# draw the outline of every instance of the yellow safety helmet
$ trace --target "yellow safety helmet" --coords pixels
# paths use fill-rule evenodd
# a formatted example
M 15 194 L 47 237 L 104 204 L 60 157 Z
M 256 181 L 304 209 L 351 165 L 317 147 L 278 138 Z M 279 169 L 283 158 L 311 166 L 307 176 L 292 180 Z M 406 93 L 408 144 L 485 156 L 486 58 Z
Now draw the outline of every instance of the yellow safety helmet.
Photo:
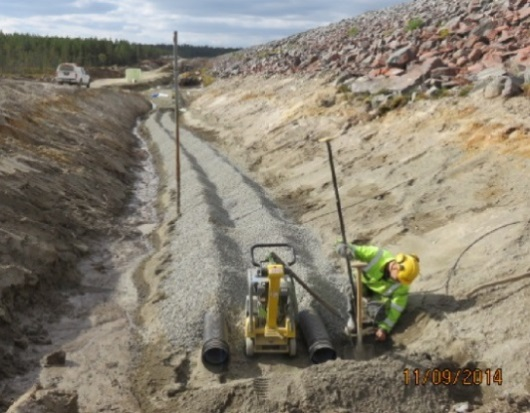
M 397 277 L 400 282 L 405 285 L 410 285 L 415 279 L 418 276 L 420 268 L 419 267 L 419 259 L 416 255 L 412 254 L 398 254 L 396 257 L 396 261 L 399 265 L 400 269 Z

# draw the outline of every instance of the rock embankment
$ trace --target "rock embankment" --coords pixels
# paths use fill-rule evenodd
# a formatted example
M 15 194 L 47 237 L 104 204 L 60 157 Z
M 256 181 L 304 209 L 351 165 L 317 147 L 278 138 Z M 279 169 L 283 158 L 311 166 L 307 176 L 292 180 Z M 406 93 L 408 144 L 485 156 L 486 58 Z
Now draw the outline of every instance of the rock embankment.
M 215 69 L 217 76 L 224 77 L 238 75 L 261 74 L 265 75 L 301 73 L 315 75 L 319 73 L 331 74 L 335 81 L 355 93 L 376 93 L 385 92 L 403 93 L 422 91 L 432 95 L 442 90 L 471 84 L 488 85 L 493 82 L 486 93 L 490 97 L 501 95 L 508 97 L 522 93 L 524 83 L 530 83 L 530 2 L 526 0 L 473 0 L 469 1 L 449 0 L 440 1 L 417 0 L 412 2 L 346 19 L 339 22 L 225 56 L 219 59 Z

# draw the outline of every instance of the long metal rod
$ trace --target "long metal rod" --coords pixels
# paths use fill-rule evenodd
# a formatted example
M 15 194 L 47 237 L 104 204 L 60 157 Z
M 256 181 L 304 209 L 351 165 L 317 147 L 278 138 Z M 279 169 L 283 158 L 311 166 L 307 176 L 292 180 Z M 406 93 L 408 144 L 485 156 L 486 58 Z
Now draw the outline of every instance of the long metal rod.
M 331 170 L 332 180 L 335 193 L 338 216 L 339 216 L 340 228 L 342 237 L 342 241 L 345 245 L 347 243 L 345 227 L 341 207 L 341 203 L 338 188 L 332 152 L 330 140 L 328 138 L 325 142 L 327 147 L 329 162 Z M 350 283 L 352 294 L 351 302 L 350 305 L 352 313 L 352 316 L 354 316 L 356 312 L 356 294 L 355 287 L 353 279 L 352 268 L 351 263 L 349 257 L 345 258 L 348 276 Z M 361 326 L 357 326 L 357 328 L 361 328 Z
M 178 76 L 179 78 L 178 69 L 178 33 L 176 30 L 174 33 L 174 83 L 175 105 L 175 123 L 176 127 L 175 134 L 176 134 L 175 139 L 176 147 L 175 151 L 176 155 L 176 180 L 177 202 L 177 217 L 181 215 L 181 211 L 180 207 L 181 201 L 180 164 L 180 145 L 179 122 L 179 85 Z
M 292 277 L 311 295 L 330 312 L 339 318 L 343 320 L 343 317 L 335 308 L 322 298 L 312 289 L 296 274 L 290 269 L 286 269 L 286 272 Z

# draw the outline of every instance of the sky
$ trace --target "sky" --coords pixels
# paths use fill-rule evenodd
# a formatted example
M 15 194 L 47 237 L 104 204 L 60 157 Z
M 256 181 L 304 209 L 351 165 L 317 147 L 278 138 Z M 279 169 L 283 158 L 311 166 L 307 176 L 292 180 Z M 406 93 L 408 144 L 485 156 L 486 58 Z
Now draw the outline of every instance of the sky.
M 178 32 L 178 44 L 205 45 L 216 47 L 248 47 L 287 37 L 294 34 L 356 16 L 364 12 L 377 10 L 404 2 L 404 0 L 227 0 L 79 0 L 72 1 L 54 0 L 48 2 L 44 0 L 0 0 L 0 30 L 4 33 L 15 33 L 78 38 L 91 38 L 121 40 L 144 44 L 172 44 L 174 31 Z

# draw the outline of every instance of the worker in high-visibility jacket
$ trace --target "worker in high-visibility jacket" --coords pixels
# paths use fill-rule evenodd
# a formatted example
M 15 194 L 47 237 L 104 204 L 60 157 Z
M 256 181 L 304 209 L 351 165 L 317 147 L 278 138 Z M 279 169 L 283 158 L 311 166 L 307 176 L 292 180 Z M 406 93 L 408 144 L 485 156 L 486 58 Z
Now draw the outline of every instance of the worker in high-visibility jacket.
M 413 254 L 393 254 L 387 250 L 374 246 L 359 246 L 348 243 L 348 244 L 338 242 L 335 250 L 341 256 L 367 263 L 363 270 L 362 281 L 366 293 L 369 297 L 368 312 L 377 326 L 375 337 L 377 341 L 384 341 L 396 324 L 406 307 L 408 302 L 409 286 L 419 274 L 419 258 Z M 350 316 L 346 328 L 347 333 L 355 334 L 355 323 L 350 310 Z

